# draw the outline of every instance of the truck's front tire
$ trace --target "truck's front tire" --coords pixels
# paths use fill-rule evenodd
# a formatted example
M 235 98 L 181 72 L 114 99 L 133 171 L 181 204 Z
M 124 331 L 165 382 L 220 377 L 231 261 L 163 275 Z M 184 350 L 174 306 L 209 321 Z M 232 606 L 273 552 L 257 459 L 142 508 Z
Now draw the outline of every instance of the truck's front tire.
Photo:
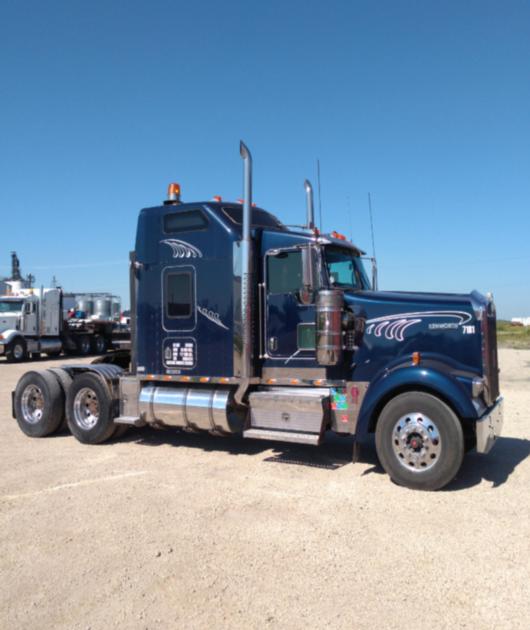
M 455 477 L 461 465 L 464 453 L 464 437 L 460 421 L 453 411 L 442 401 L 433 395 L 423 392 L 407 392 L 397 396 L 388 402 L 380 414 L 376 429 L 376 448 L 381 465 L 393 480 L 400 485 L 415 489 L 436 490 L 445 486 Z
M 25 340 L 21 337 L 17 337 L 8 345 L 6 353 L 6 357 L 9 362 L 20 362 L 24 361 L 27 357 L 27 348 Z
M 107 385 L 99 375 L 92 373 L 82 373 L 74 378 L 73 382 L 68 390 L 66 404 L 66 414 L 68 427 L 76 439 L 85 444 L 96 444 L 101 443 L 111 438 L 117 428 L 112 419 L 117 415 L 114 402 L 111 397 L 110 391 Z
M 61 423 L 63 418 L 65 397 L 54 375 L 46 371 L 29 371 L 19 381 L 16 387 L 14 400 L 15 414 L 18 425 L 25 434 L 31 437 L 44 437 L 56 431 Z

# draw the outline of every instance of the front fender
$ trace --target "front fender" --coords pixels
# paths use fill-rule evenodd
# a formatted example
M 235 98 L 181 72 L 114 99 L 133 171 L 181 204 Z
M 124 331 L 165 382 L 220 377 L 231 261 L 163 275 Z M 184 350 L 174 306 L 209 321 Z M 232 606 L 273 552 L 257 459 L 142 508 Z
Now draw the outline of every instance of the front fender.
M 7 346 L 14 338 L 18 336 L 23 337 L 19 331 L 14 329 L 8 329 L 0 332 L 0 344 Z
M 359 417 L 356 433 L 361 438 L 366 436 L 372 429 L 376 413 L 381 405 L 394 396 L 402 392 L 416 389 L 437 394 L 451 406 L 460 418 L 478 418 L 477 412 L 468 393 L 463 384 L 450 374 L 441 371 L 430 367 L 414 366 L 406 366 L 384 373 L 370 384 L 363 401 Z

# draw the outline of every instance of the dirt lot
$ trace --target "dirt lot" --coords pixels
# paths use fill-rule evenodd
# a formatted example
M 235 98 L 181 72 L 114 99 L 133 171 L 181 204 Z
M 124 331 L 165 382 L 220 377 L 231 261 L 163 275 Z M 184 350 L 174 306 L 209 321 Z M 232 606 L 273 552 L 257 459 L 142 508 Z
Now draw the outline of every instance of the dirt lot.
M 413 492 L 392 484 L 377 465 L 372 444 L 363 447 L 361 464 L 349 464 L 351 441 L 331 437 L 322 449 L 142 430 L 128 433 L 122 441 L 100 446 L 83 446 L 67 434 L 45 439 L 25 438 L 10 415 L 10 391 L 29 364 L 14 367 L 0 361 L 0 468 L 0 627 L 5 628 L 260 628 L 264 627 L 397 628 L 530 628 L 530 350 L 501 350 L 502 387 L 506 400 L 505 435 L 488 456 L 468 455 L 457 481 L 439 493 Z M 41 361 L 37 367 L 56 365 L 66 361 Z

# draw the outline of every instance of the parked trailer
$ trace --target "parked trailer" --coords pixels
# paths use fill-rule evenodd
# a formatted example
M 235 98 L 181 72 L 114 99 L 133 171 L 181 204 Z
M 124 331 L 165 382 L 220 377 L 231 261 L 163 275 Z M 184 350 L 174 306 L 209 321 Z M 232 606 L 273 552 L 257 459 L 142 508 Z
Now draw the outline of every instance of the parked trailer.
M 95 444 L 111 439 L 122 426 L 153 426 L 310 445 L 320 445 L 326 431 L 353 436 L 355 444 L 373 432 L 380 464 L 397 483 L 419 489 L 439 489 L 451 481 L 460 468 L 465 451 L 473 448 L 486 454 L 499 436 L 502 424 L 502 400 L 499 393 L 494 301 L 475 292 L 467 295 L 373 291 L 363 267 L 361 250 L 337 233 L 322 235 L 315 229 L 311 184 L 306 182 L 308 216 L 306 229 L 287 228 L 273 215 L 252 205 L 252 160 L 246 145 L 240 144 L 244 165 L 244 204 L 222 202 L 181 203 L 179 185 L 170 185 L 168 199 L 163 205 L 140 211 L 135 251 L 131 253 L 131 358 L 125 369 L 115 365 L 80 365 L 24 374 L 13 395 L 13 413 L 22 431 L 31 436 L 50 435 L 65 419 L 72 434 L 82 443 Z
M 110 318 L 87 318 L 74 316 L 76 302 L 73 297 L 56 288 L 44 288 L 42 289 L 22 289 L 14 295 L 0 297 L 0 356 L 5 355 L 9 361 L 18 362 L 42 353 L 52 357 L 59 356 L 62 352 L 84 356 L 91 354 L 101 354 L 113 347 L 116 339 L 128 336 L 119 324 Z

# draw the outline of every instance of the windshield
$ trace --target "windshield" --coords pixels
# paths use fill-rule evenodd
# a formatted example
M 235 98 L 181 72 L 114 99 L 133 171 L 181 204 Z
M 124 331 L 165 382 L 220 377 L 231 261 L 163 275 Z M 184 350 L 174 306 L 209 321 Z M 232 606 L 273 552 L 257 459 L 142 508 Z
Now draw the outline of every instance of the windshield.
M 23 304 L 23 300 L 0 300 L 0 313 L 18 313 L 22 311 Z
M 350 250 L 337 247 L 325 247 L 325 260 L 330 284 L 335 287 L 343 288 L 353 290 L 361 290 L 370 288 L 370 283 L 364 269 L 362 259 Z

